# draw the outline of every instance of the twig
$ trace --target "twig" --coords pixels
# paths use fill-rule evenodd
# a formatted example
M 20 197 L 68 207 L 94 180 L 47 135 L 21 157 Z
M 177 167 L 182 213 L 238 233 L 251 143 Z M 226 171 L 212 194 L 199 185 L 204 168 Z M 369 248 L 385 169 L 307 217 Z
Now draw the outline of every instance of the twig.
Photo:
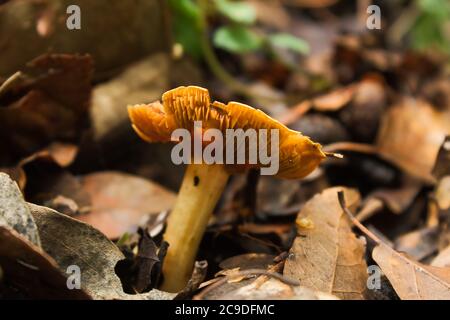
M 347 207 L 346 204 L 343 191 L 339 191 L 338 193 L 338 197 L 339 201 L 341 207 L 347 215 L 353 224 L 372 240 L 377 244 L 383 244 L 383 243 L 380 238 L 373 233 L 368 229 L 359 221 L 356 219 Z
M 205 279 L 207 270 L 208 264 L 206 260 L 202 260 L 204 261 L 196 261 L 192 275 L 185 288 L 181 291 L 175 296 L 174 300 L 183 300 L 187 299 L 192 296 L 193 293 L 198 289 L 200 285 L 203 281 Z
M 201 292 L 192 299 L 197 300 L 202 300 L 207 294 L 228 282 L 231 279 L 238 277 L 245 277 L 259 275 L 263 275 L 274 278 L 282 282 L 292 286 L 299 286 L 300 284 L 299 280 L 292 279 L 278 273 L 272 272 L 262 269 L 248 269 L 246 270 L 238 271 L 235 273 L 226 276 L 222 279 L 207 287 Z
M 284 267 L 285 261 L 288 255 L 288 253 L 286 252 L 282 252 L 281 254 L 274 258 L 274 260 L 273 260 L 276 264 L 272 266 L 267 270 L 271 272 L 281 273 Z M 263 275 L 259 277 L 253 282 L 253 285 L 257 288 L 258 288 L 267 281 L 268 281 L 269 277 L 265 275 Z
M 11 76 L 0 85 L 0 97 L 8 91 L 15 82 L 23 78 L 23 76 L 22 72 L 18 71 Z

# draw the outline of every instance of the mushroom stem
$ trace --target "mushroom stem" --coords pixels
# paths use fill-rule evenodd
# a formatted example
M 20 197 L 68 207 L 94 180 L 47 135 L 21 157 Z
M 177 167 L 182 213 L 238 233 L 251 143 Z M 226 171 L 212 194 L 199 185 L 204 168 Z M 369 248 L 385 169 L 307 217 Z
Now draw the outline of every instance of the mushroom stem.
M 209 220 L 227 182 L 229 175 L 223 164 L 188 164 L 178 197 L 169 217 L 166 231 L 163 239 L 169 243 L 169 248 L 164 261 L 163 270 L 164 279 L 161 290 L 171 292 L 177 292 L 184 288 L 188 281 L 191 275 L 199 245 Z

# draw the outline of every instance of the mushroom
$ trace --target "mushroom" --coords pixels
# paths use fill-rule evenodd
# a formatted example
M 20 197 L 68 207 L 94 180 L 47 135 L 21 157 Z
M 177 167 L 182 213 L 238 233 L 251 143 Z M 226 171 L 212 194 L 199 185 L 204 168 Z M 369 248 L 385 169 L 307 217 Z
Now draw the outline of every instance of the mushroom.
M 264 129 L 278 133 L 279 152 L 276 156 L 279 164 L 278 172 L 274 175 L 281 178 L 296 179 L 304 177 L 314 170 L 327 155 L 321 151 L 321 146 L 298 132 L 289 129 L 261 111 L 237 102 L 230 102 L 226 105 L 217 101 L 211 103 L 208 90 L 200 87 L 191 86 L 176 88 L 163 94 L 161 102 L 128 106 L 128 111 L 133 128 L 142 139 L 148 142 L 166 142 L 173 141 L 172 134 L 177 128 L 183 128 L 194 134 L 202 136 L 209 129 L 217 129 L 224 133 L 228 129 L 259 130 Z M 161 290 L 176 292 L 182 289 L 190 278 L 199 245 L 208 222 L 230 175 L 235 172 L 241 172 L 250 168 L 264 168 L 268 166 L 259 162 L 250 164 L 246 162 L 242 164 L 217 163 L 207 164 L 205 160 L 200 163 L 190 163 L 187 167 L 176 202 L 169 216 L 164 238 L 170 245 L 163 266 L 164 279 Z M 201 130 L 195 127 L 195 121 L 203 121 Z M 267 149 L 272 147 L 271 139 L 267 136 Z M 232 152 L 243 151 L 233 147 Z M 203 141 L 202 147 L 209 145 Z M 259 136 L 258 140 L 262 141 L 264 137 Z

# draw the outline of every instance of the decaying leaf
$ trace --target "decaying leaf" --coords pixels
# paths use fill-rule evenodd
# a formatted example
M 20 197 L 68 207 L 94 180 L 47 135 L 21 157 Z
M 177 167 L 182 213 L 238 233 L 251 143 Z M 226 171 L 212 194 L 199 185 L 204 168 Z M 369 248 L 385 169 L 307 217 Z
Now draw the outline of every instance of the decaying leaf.
M 60 270 L 54 259 L 14 230 L 0 225 L 0 264 L 8 285 L 17 288 L 26 298 L 43 299 L 92 299 L 84 290 L 69 290 L 67 286 L 66 270 Z
M 15 166 L 9 167 L 0 168 L 0 172 L 5 172 L 11 176 L 11 178 L 17 182 L 21 190 L 25 190 L 24 189 L 26 185 L 27 179 L 26 173 L 24 168 L 26 165 L 38 160 L 46 161 L 54 163 L 61 167 L 66 167 L 70 165 L 74 160 L 78 152 L 78 148 L 75 144 L 54 142 L 45 148 L 38 151 L 20 160 Z
M 428 266 L 415 261 L 407 256 L 396 251 L 386 244 L 377 236 L 362 225 L 359 221 L 354 218 L 352 214 L 346 206 L 346 201 L 342 193 L 338 193 L 340 204 L 355 225 L 367 236 L 378 245 L 373 249 L 372 256 L 388 279 L 401 299 L 413 300 L 446 300 L 450 299 L 450 268 L 441 268 L 432 266 Z
M 431 265 L 435 267 L 446 267 L 450 268 L 450 245 L 444 249 L 431 261 Z
M 406 256 L 399 253 L 384 244 L 379 244 L 373 251 L 372 255 L 374 259 L 381 268 L 393 286 L 400 298 L 408 300 L 416 299 L 425 300 L 450 300 L 450 267 L 442 268 L 424 265 L 411 259 Z
M 24 157 L 57 139 L 74 140 L 84 124 L 89 104 L 93 66 L 92 58 L 88 55 L 77 55 L 56 54 L 41 56 L 35 59 L 23 70 L 24 78 L 10 89 L 10 94 L 14 99 L 6 107 L 0 108 L 0 136 L 5 145 L 0 160 L 5 162 Z
M 444 141 L 443 141 L 436 158 L 432 173 L 436 178 L 442 178 L 447 175 L 450 175 L 450 135 L 446 136 Z
M 402 235 L 395 240 L 395 249 L 400 252 L 404 252 L 418 261 L 430 256 L 437 251 L 438 247 L 438 243 L 439 231 L 436 227 L 426 227 Z
M 379 151 L 389 155 L 393 161 L 409 174 L 429 181 L 433 181 L 431 174 L 440 147 L 446 135 L 450 133 L 450 115 L 445 112 L 435 110 L 432 106 L 421 100 L 409 98 L 406 98 L 398 104 L 390 108 L 384 115 L 378 135 L 377 144 Z
M 339 298 L 328 293 L 313 290 L 304 286 L 291 286 L 275 279 L 269 279 L 261 285 L 258 285 L 254 282 L 237 289 L 233 290 L 222 295 L 217 299 L 230 300 L 256 300 L 279 299 L 302 300 L 338 300 Z
M 0 172 L 0 263 L 5 277 L 6 285 L 17 288 L 26 298 L 50 299 L 54 298 L 81 299 L 91 299 L 83 290 L 69 290 L 66 283 L 66 276 L 58 268 L 56 262 L 41 249 L 41 242 L 36 224 L 28 206 L 23 197 L 16 183 L 6 174 Z
M 82 280 L 81 283 L 82 288 L 95 299 L 169 299 L 173 296 L 157 290 L 153 290 L 148 293 L 137 295 L 128 295 L 123 292 L 121 281 L 115 272 L 116 263 L 125 258 L 121 251 L 99 231 L 88 225 L 66 216 L 48 208 L 37 206 L 29 203 L 30 210 L 36 221 L 41 237 L 42 246 L 45 251 L 56 260 L 61 270 L 65 272 L 69 266 L 75 265 L 80 268 Z
M 0 172 L 0 226 L 15 230 L 17 232 L 32 243 L 38 247 L 40 246 L 40 240 L 38 231 L 34 220 L 20 190 L 15 182 L 6 174 Z
M 446 210 L 450 208 L 450 175 L 442 178 L 438 183 L 436 187 L 435 194 L 435 198 L 440 209 L 442 210 Z
M 339 205 L 337 191 L 344 191 L 348 203 L 353 209 L 358 205 L 360 198 L 359 193 L 355 190 L 338 187 L 327 189 L 314 197 L 306 203 L 298 215 L 297 220 L 306 217 L 313 222 L 314 228 L 298 228 L 298 236 L 295 240 L 285 265 L 284 274 L 300 281 L 302 285 L 319 291 L 335 295 L 344 299 L 363 299 L 363 294 L 366 287 L 367 269 L 364 257 L 365 247 L 365 242 L 357 238 L 352 231 L 348 219 Z
M 321 111 L 336 111 L 340 109 L 350 102 L 358 86 L 349 86 L 347 87 L 339 88 L 327 94 L 317 97 L 312 100 L 314 109 Z
M 110 238 L 119 238 L 124 232 L 136 230 L 137 225 L 146 222 L 142 219 L 151 214 L 158 214 L 163 211 L 168 210 L 172 207 L 175 199 L 175 195 L 161 186 L 151 181 L 135 176 L 123 173 L 110 171 L 105 171 L 84 176 L 81 180 L 83 189 L 90 195 L 92 203 L 91 212 L 76 218 L 91 225 L 101 231 Z
M 260 268 L 264 269 L 269 267 L 273 263 L 275 256 L 273 255 L 261 253 L 247 253 L 249 254 L 244 254 L 236 256 L 231 257 L 224 260 L 219 264 L 222 269 L 229 269 L 238 268 L 241 270 L 256 268 Z

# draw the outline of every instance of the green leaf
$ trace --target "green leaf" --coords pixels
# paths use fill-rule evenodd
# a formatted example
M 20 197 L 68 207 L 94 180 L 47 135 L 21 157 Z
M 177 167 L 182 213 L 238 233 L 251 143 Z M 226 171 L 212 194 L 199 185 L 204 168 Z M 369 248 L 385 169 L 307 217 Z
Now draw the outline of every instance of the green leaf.
M 202 50 L 200 42 L 201 35 L 200 24 L 201 17 L 198 5 L 191 0 L 170 0 L 169 4 L 173 14 L 172 22 L 173 24 L 173 30 L 176 41 L 182 45 L 186 53 L 196 58 L 200 58 L 202 55 Z
M 251 4 L 239 1 L 221 0 L 215 0 L 216 7 L 219 12 L 234 22 L 244 24 L 253 24 L 256 20 L 256 10 Z
M 172 10 L 178 15 L 191 18 L 191 19 L 196 20 L 200 18 L 200 9 L 198 5 L 191 0 L 169 0 L 169 5 Z
M 303 54 L 309 53 L 309 46 L 307 42 L 302 39 L 286 33 L 278 33 L 269 36 L 268 39 L 269 43 L 273 46 L 287 49 Z
M 198 59 L 202 57 L 201 36 L 201 32 L 197 26 L 190 20 L 185 17 L 181 17 L 174 22 L 173 31 L 175 36 L 176 42 L 180 43 L 183 47 L 184 51 L 193 57 Z
M 261 48 L 263 42 L 260 36 L 250 29 L 242 26 L 226 26 L 220 28 L 215 32 L 213 40 L 215 46 L 222 49 L 235 53 L 245 53 L 253 51 Z

